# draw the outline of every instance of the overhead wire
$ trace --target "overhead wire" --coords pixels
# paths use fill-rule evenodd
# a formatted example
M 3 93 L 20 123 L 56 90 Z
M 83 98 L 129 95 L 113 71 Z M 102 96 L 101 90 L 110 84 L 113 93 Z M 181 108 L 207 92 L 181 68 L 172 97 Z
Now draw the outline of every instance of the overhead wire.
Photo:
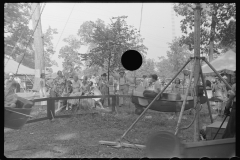
M 142 20 L 142 16 L 143 6 L 143 2 L 142 4 L 141 11 L 141 15 L 139 28 L 139 32 L 140 34 Z
M 35 32 L 39 22 L 41 18 L 42 13 L 46 5 L 46 4 L 45 2 L 42 10 L 40 13 L 39 18 L 36 25 L 32 34 L 29 38 L 28 42 L 25 48 L 28 48 L 26 47 L 30 44 L 29 43 L 33 36 Z M 19 67 L 23 60 L 25 56 L 26 52 L 23 54 L 23 56 L 21 60 L 18 65 L 18 67 L 16 73 L 17 75 Z
M 20 41 L 22 38 L 22 36 L 25 31 L 24 29 L 23 29 L 19 38 L 15 44 L 15 45 L 10 55 L 9 56 L 7 61 L 4 66 L 5 67 L 8 63 L 10 59 L 10 56 L 11 58 L 15 50 L 17 45 Z M 30 16 L 30 19 L 32 18 L 33 14 L 34 14 L 37 7 L 38 6 L 36 6 L 33 12 Z M 29 23 L 30 20 L 27 22 Z
M 56 50 L 57 47 L 59 42 L 64 31 L 67 24 L 69 20 L 71 15 L 76 4 L 74 4 L 74 6 L 73 6 L 69 16 L 68 17 L 68 18 L 62 31 L 57 43 L 55 47 Z

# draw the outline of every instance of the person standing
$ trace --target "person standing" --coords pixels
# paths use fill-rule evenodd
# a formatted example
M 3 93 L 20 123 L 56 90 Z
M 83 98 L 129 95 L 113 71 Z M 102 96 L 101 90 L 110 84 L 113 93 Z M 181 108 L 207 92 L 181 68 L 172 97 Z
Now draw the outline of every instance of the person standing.
M 104 72 L 101 76 L 101 78 L 99 82 L 99 89 L 102 95 L 108 95 L 109 84 L 108 83 L 107 78 L 107 74 L 105 73 Z M 102 97 L 101 102 L 103 105 L 107 103 L 108 103 L 108 98 L 103 98 Z
M 57 77 L 53 80 L 53 87 L 50 91 L 50 97 L 61 97 L 64 91 L 66 84 L 66 80 L 62 73 L 62 71 L 58 71 L 57 73 Z M 56 110 L 59 110 L 62 102 L 64 101 L 60 100 L 58 103 L 58 109 Z
M 226 105 L 224 113 L 226 114 L 224 115 L 230 115 L 226 128 L 222 137 L 223 139 L 226 138 L 232 138 L 236 136 L 236 83 L 232 85 L 232 90 L 229 90 L 228 92 L 229 98 Z M 230 113 L 230 109 L 231 107 L 231 111 Z
M 45 83 L 45 75 L 43 72 L 40 76 L 40 83 L 39 92 L 40 98 L 46 98 L 47 97 Z M 41 101 L 41 106 L 46 105 L 47 105 L 47 101 Z
M 129 89 L 129 82 L 130 82 L 134 83 L 134 81 L 127 77 L 126 76 L 125 72 L 122 68 L 120 71 L 119 69 L 119 74 L 118 74 L 115 72 L 111 72 L 111 75 L 118 80 L 119 88 L 119 94 L 122 95 L 128 95 Z M 127 105 L 126 102 L 127 104 L 127 99 L 124 97 L 125 98 L 119 97 L 119 107 L 124 106 L 122 105 Z
M 213 96 L 218 99 L 219 99 L 217 103 L 217 108 L 218 106 L 217 111 L 219 116 L 221 115 L 222 111 L 222 105 L 223 107 L 222 103 L 224 100 L 224 94 L 223 96 L 224 91 L 223 86 L 219 79 L 217 78 L 219 77 L 214 78 L 216 79 L 216 81 L 214 85 L 213 86 L 212 93 L 213 91 Z
M 21 79 L 19 77 L 15 76 L 14 79 L 17 84 L 16 93 L 19 93 L 21 88 L 20 86 L 21 82 Z
M 145 89 L 148 87 L 149 83 L 146 75 L 143 75 L 142 87 Z

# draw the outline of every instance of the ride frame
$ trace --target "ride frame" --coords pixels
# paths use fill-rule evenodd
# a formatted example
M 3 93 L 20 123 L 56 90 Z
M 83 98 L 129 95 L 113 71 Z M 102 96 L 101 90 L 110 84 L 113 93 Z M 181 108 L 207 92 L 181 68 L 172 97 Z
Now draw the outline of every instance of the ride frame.
M 182 71 L 189 62 L 191 62 L 191 60 L 194 60 L 193 66 L 191 71 L 189 84 L 188 85 L 187 90 L 185 94 L 183 103 L 181 109 L 177 125 L 175 133 L 175 136 L 177 136 L 179 131 L 179 127 L 181 122 L 182 117 L 188 95 L 192 80 L 195 66 L 197 60 L 202 60 L 207 63 L 207 64 L 216 74 L 230 89 L 232 89 L 230 85 L 226 82 L 214 68 L 206 59 L 205 57 L 200 57 L 196 56 L 194 57 L 190 57 L 186 63 L 184 65 L 168 83 L 163 89 L 160 93 L 157 94 L 157 95 L 152 101 L 144 110 L 132 124 L 116 142 L 108 141 L 99 141 L 100 144 L 102 144 L 114 146 L 118 148 L 123 146 L 126 147 L 145 148 L 145 146 L 144 145 L 134 144 L 130 144 L 121 142 L 122 140 L 130 131 L 151 106 L 166 89 L 172 82 Z M 199 67 L 200 69 L 198 74 L 200 74 L 203 86 L 202 86 L 206 97 L 208 97 L 207 95 L 206 86 L 200 63 L 198 64 L 200 65 Z M 208 98 L 207 99 L 207 104 L 211 123 L 213 123 L 212 115 L 211 113 L 210 104 Z M 198 88 L 196 88 L 200 85 L 195 85 L 194 88 L 194 96 L 196 96 L 198 100 L 199 101 L 200 101 L 200 97 L 197 92 L 198 92 Z M 200 78 L 199 76 L 197 82 L 199 82 L 199 78 Z

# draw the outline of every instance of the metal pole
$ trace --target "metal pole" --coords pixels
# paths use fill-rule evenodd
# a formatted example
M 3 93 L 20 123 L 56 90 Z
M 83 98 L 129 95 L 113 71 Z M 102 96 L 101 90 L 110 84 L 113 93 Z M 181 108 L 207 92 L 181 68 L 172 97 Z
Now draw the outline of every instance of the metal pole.
M 208 65 L 217 75 L 227 86 L 228 87 L 232 90 L 232 88 L 220 75 L 208 61 L 204 58 L 203 60 L 208 64 Z
M 187 101 L 188 94 L 191 84 L 192 83 L 189 83 L 187 89 L 187 91 L 186 91 L 183 103 L 181 109 L 178 121 L 175 134 L 176 136 L 178 134 L 179 128 L 181 121 L 184 109 L 185 109 L 186 99 Z M 192 71 L 190 77 L 190 81 L 192 81 L 194 70 L 196 60 L 194 58 L 194 64 L 192 68 Z
M 183 69 L 191 60 L 190 58 L 185 64 L 178 72 L 164 88 L 159 94 L 158 92 L 158 94 L 152 101 L 144 111 L 139 116 L 135 121 L 127 130 L 128 131 L 124 131 L 126 132 L 121 136 L 120 140 L 125 137 L 128 132 L 132 129 L 139 120 L 151 106 L 155 101 L 166 89 L 171 83 L 178 75 Z
M 213 123 L 213 120 L 211 111 L 210 104 L 208 98 L 207 91 L 206 90 L 206 86 L 202 71 L 202 69 L 200 66 L 200 73 L 203 85 L 205 94 L 207 98 L 207 104 L 210 116 L 211 123 Z
M 194 47 L 194 57 L 196 58 L 194 72 L 194 89 L 198 85 L 200 65 L 200 27 L 201 15 L 200 17 L 201 12 L 201 8 L 200 3 L 196 3 L 196 7 L 194 13 Z M 194 141 L 198 141 L 199 137 L 199 112 L 197 112 L 196 119 L 194 125 Z M 194 106 L 196 106 L 197 111 L 199 106 L 197 103 L 198 101 L 198 97 L 196 94 L 194 97 Z
M 213 139 L 213 141 L 216 137 L 221 128 L 225 121 L 228 116 L 229 115 L 226 115 L 223 121 L 218 130 Z

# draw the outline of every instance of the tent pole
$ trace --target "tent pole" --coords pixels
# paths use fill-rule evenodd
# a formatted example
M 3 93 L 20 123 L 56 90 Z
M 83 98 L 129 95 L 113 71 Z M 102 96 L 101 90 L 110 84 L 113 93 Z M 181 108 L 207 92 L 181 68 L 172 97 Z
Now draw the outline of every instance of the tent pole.
M 220 75 L 208 61 L 204 58 L 203 59 L 208 65 L 217 75 L 227 86 L 228 87 L 232 90 L 232 88 Z

